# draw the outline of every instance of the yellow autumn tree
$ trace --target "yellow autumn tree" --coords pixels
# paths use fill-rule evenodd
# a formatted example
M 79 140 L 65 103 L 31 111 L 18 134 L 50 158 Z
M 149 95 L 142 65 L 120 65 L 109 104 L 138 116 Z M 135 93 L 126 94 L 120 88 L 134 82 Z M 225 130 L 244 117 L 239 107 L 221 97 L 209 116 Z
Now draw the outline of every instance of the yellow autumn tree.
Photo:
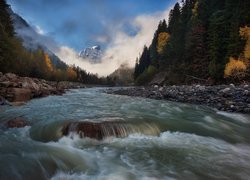
M 50 72 L 53 71 L 53 66 L 50 59 L 49 55 L 46 53 L 44 53 L 44 57 L 45 63 L 47 67 Z
M 67 70 L 67 74 L 68 80 L 72 80 L 73 81 L 77 79 L 77 74 L 75 70 L 74 71 L 73 67 L 68 67 Z
M 227 78 L 227 77 L 240 78 L 245 76 L 245 73 L 247 69 L 247 67 L 243 61 L 235 59 L 231 57 L 229 62 L 226 65 L 224 72 L 224 77 Z
M 170 35 L 169 34 L 165 32 L 160 32 L 162 33 L 159 33 L 158 37 L 157 52 L 160 54 L 162 54 L 164 50 L 164 48 L 166 45 L 169 39 Z
M 246 26 L 242 28 L 241 27 L 239 32 L 242 39 L 246 40 L 246 42 L 245 47 L 243 53 L 238 57 L 240 58 L 236 59 L 232 57 L 230 57 L 229 62 L 226 64 L 224 72 L 224 77 L 226 78 L 230 77 L 233 78 L 237 78 L 239 79 L 246 76 L 247 75 L 249 75 L 250 61 L 250 27 Z
M 199 1 L 196 1 L 193 9 L 192 8 L 192 13 L 194 17 L 197 17 L 198 15 L 198 13 Z
M 246 40 L 246 44 L 244 50 L 244 56 L 246 59 L 250 59 L 250 27 L 246 26 L 242 28 L 240 28 L 240 36 L 244 39 Z

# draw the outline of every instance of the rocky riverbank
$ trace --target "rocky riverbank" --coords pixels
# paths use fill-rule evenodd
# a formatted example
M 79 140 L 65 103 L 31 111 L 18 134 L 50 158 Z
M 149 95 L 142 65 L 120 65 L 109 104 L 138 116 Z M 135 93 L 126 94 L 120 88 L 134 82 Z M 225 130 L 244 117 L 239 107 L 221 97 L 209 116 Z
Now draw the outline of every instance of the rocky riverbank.
M 80 83 L 63 81 L 62 82 L 58 82 L 48 81 L 41 79 L 25 77 L 21 77 L 11 73 L 8 73 L 4 74 L 0 73 L 0 105 L 5 105 L 22 104 L 22 103 L 34 98 L 44 97 L 50 95 L 62 95 L 68 89 L 81 88 L 85 88 L 85 85 Z
M 123 88 L 114 91 L 109 89 L 107 93 L 114 94 L 122 95 L 135 96 L 156 99 L 162 100 L 166 100 L 178 102 L 189 103 L 195 104 L 204 105 L 215 108 L 222 111 L 234 112 L 245 113 L 250 113 L 250 85 L 247 84 L 238 86 L 231 84 L 229 85 L 205 86 L 201 85 L 183 86 L 167 86 L 161 87 L 157 86 L 145 87 Z

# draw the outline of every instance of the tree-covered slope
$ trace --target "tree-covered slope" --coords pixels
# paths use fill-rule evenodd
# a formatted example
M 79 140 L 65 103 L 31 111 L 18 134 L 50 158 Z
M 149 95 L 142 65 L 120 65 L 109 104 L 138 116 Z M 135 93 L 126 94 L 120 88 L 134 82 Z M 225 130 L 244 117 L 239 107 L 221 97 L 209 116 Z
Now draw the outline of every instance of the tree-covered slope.
M 249 80 L 250 52 L 250 13 L 249 9 L 250 5 L 250 0 L 241 0 L 237 1 L 233 0 L 183 0 L 182 3 L 176 3 L 174 7 L 170 12 L 169 16 L 168 23 L 164 20 L 160 22 L 158 27 L 155 33 L 150 47 L 145 47 L 141 56 L 136 63 L 134 75 L 135 81 L 139 84 L 147 84 L 158 72 L 166 72 L 165 84 L 179 84 L 199 82 L 222 83 L 227 82 Z

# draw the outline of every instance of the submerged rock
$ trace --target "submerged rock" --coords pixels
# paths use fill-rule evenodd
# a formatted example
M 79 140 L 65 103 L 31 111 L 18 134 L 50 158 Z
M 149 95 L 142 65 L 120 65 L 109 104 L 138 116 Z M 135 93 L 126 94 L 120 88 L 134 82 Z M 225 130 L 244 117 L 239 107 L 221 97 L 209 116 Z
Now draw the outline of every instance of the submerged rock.
M 66 122 L 61 130 L 63 136 L 67 136 L 71 133 L 77 133 L 81 138 L 86 137 L 95 139 L 100 140 L 104 139 L 108 137 L 127 137 L 129 134 L 134 133 L 141 133 L 147 135 L 154 135 L 156 136 L 160 134 L 160 129 L 156 125 L 152 123 L 144 122 L 140 124 L 133 124 L 128 122 L 118 121 L 109 121 L 97 122 L 84 121 L 80 122 Z
M 25 120 L 20 118 L 16 118 L 16 119 L 9 120 L 5 122 L 5 126 L 8 128 L 21 128 L 29 125 L 28 121 Z
M 112 122 L 103 122 L 99 123 L 89 122 L 69 122 L 71 123 L 66 123 L 62 129 L 62 134 L 65 136 L 70 134 L 68 133 L 74 132 L 80 135 L 81 138 L 86 137 L 92 138 L 94 139 L 101 140 L 106 137 L 109 136 L 113 136 L 118 137 L 122 136 L 122 132 L 114 125 L 116 123 Z M 114 127 L 112 129 L 112 131 L 106 130 L 112 127 L 110 126 Z

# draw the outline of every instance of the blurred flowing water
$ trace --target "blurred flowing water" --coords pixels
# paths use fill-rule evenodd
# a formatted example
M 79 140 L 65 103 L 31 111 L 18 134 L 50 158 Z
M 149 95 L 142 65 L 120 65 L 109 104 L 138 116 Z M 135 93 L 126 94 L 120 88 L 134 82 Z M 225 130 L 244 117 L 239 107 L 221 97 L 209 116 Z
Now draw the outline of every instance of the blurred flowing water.
M 0 179 L 110 179 L 248 179 L 250 175 L 250 116 L 216 111 L 216 110 L 200 106 L 148 99 L 107 94 L 103 93 L 104 88 L 85 89 L 73 90 L 62 96 L 50 96 L 45 98 L 32 100 L 23 106 L 15 107 L 0 107 L 0 122 L 18 117 L 22 117 L 30 122 L 31 126 L 20 128 L 7 129 L 3 127 L 0 128 Z M 123 138 L 110 137 L 100 141 L 87 138 L 81 138 L 74 133 L 63 138 L 60 131 L 64 123 L 70 121 L 120 121 L 124 123 L 128 122 L 133 130 L 128 132 L 127 137 Z

